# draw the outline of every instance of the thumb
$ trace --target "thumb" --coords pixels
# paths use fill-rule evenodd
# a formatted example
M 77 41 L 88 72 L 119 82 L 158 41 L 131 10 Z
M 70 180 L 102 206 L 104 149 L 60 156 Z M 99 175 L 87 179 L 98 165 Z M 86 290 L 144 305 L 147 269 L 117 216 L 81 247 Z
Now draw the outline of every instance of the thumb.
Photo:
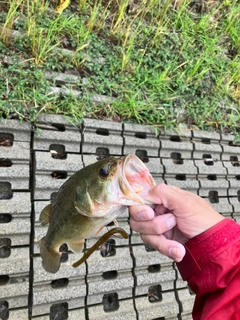
M 174 186 L 171 186 L 161 183 L 153 187 L 153 188 L 149 189 L 148 194 L 143 198 L 150 201 L 156 204 L 161 204 L 166 208 L 170 210 L 174 210 L 177 203 L 181 208 L 181 205 L 186 205 L 186 201 L 183 196 L 184 195 L 185 191 L 179 188 Z

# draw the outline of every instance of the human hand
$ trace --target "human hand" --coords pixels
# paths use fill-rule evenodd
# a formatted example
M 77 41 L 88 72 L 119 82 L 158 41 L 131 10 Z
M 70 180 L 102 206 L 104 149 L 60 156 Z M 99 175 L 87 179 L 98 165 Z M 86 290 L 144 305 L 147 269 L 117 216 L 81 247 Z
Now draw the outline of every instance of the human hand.
M 130 222 L 131 227 L 134 231 L 139 232 L 144 243 L 146 243 L 163 254 L 173 259 L 177 262 L 181 261 L 186 253 L 185 248 L 182 244 L 210 228 L 225 218 L 217 212 L 203 199 L 197 195 L 174 186 L 170 186 L 163 184 L 159 184 L 149 190 L 148 195 L 143 198 L 157 204 L 154 208 L 146 205 L 140 206 L 134 206 L 130 207 L 130 213 L 131 217 Z

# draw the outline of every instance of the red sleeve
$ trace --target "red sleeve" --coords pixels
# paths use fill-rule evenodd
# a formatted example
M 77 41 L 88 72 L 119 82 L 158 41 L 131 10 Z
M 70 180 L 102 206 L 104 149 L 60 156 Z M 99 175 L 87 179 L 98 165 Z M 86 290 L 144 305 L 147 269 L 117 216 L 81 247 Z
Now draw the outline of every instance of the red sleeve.
M 210 229 L 190 240 L 185 244 L 186 250 L 186 254 L 182 261 L 177 265 L 183 279 L 187 281 L 190 287 L 196 295 L 193 311 L 193 320 L 223 320 L 228 319 L 235 320 L 240 319 L 240 225 L 229 219 L 225 219 Z

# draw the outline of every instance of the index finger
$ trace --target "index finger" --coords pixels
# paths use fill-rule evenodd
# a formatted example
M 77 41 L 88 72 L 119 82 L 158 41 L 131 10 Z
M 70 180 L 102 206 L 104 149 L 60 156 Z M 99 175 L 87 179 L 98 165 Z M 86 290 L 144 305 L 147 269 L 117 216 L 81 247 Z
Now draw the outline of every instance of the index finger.
M 130 214 L 132 219 L 136 221 L 144 221 L 151 220 L 153 219 L 155 215 L 153 210 L 150 206 L 144 205 L 140 205 L 138 206 L 130 206 L 129 208 Z

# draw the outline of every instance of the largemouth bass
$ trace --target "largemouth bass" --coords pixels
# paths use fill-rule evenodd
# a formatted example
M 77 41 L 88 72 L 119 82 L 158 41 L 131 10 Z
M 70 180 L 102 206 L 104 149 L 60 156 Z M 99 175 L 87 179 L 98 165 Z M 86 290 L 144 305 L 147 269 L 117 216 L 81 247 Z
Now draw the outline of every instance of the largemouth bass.
M 59 252 L 59 248 L 63 243 L 67 243 L 68 247 L 75 253 L 82 251 L 85 239 L 89 238 L 99 233 L 101 229 L 114 220 L 130 205 L 153 204 L 143 200 L 149 189 L 153 187 L 155 183 L 147 168 L 141 160 L 135 155 L 130 154 L 119 158 L 112 157 L 101 160 L 82 169 L 77 172 L 64 183 L 59 190 L 56 198 L 53 203 L 46 206 L 41 212 L 40 219 L 43 225 L 50 223 L 46 236 L 40 240 L 40 251 L 42 259 L 42 264 L 45 270 L 52 273 L 56 273 L 59 269 L 61 256 Z

